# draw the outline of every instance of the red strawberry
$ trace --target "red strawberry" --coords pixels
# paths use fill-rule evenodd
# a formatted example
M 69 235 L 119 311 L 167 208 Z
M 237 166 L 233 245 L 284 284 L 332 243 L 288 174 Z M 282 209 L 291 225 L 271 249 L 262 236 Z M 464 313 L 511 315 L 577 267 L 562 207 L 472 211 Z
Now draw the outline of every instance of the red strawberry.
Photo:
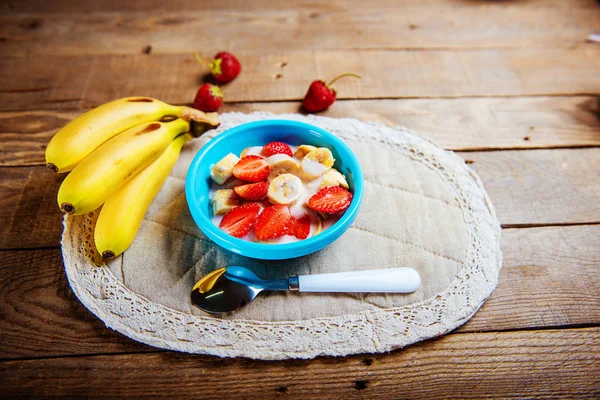
M 244 157 L 235 164 L 233 171 L 233 175 L 238 178 L 248 182 L 261 182 L 267 180 L 270 170 L 269 166 L 264 158 L 254 155 L 249 155 Z
M 269 143 L 263 147 L 263 151 L 267 156 L 271 156 L 277 154 L 285 154 L 291 156 L 289 157 L 293 157 L 293 153 L 290 147 L 286 144 L 282 142 L 272 142 L 270 143 Z
M 292 224 L 291 231 L 296 238 L 301 239 L 306 239 L 310 233 L 311 223 L 310 217 L 308 215 L 304 215 L 301 219 L 294 219 Z
M 256 201 L 261 200 L 267 195 L 269 183 L 265 181 L 257 183 L 235 186 L 234 189 L 235 193 L 240 197 L 245 200 Z
M 217 53 L 208 65 L 201 59 L 198 53 L 196 53 L 196 59 L 203 65 L 209 68 L 215 80 L 224 83 L 230 82 L 237 77 L 241 70 L 241 64 L 234 55 L 225 51 Z
M 349 206 L 352 200 L 352 194 L 344 188 L 337 186 L 330 186 L 320 190 L 312 196 L 310 198 L 308 202 L 309 208 L 323 213 L 334 214 L 346 210 Z
M 293 218 L 287 205 L 274 205 L 264 209 L 260 214 L 257 220 L 254 230 L 257 239 L 261 240 L 274 239 L 289 234 L 293 219 Z
M 325 110 L 335 102 L 337 91 L 330 86 L 340 78 L 346 76 L 351 76 L 361 78 L 359 75 L 348 73 L 337 76 L 329 84 L 321 80 L 316 80 L 312 82 L 303 100 L 303 107 L 310 112 L 317 112 Z
M 240 238 L 248 234 L 255 225 L 261 208 L 259 204 L 255 203 L 249 203 L 238 207 L 233 208 L 224 215 L 219 226 L 220 229 L 229 234 L 235 237 Z
M 194 100 L 193 107 L 199 110 L 206 112 L 213 112 L 218 110 L 221 105 L 223 101 L 223 95 L 219 87 L 211 84 L 203 84 L 198 90 Z

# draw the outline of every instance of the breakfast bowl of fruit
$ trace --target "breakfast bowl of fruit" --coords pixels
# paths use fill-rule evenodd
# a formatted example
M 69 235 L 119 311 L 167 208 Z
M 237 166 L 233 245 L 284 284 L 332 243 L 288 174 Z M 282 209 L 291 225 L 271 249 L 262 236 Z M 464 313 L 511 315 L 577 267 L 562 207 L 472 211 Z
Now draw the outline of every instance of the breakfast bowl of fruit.
M 357 216 L 363 197 L 363 173 L 356 157 L 347 145 L 331 133 L 310 124 L 286 120 L 265 120 L 240 125 L 228 130 L 212 139 L 195 155 L 187 174 L 185 188 L 186 197 L 192 218 L 206 236 L 220 246 L 234 253 L 253 258 L 274 260 L 293 258 L 313 253 L 334 242 L 348 229 Z

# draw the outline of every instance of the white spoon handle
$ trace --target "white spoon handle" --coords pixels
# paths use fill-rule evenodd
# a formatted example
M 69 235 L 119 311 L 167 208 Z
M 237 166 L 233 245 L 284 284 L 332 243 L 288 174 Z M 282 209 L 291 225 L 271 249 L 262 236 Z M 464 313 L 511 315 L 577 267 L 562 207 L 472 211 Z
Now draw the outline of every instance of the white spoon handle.
M 397 293 L 410 293 L 416 291 L 420 285 L 421 281 L 418 272 L 411 268 L 394 268 L 390 269 L 385 269 L 347 272 L 299 276 L 299 292 L 374 292 Z

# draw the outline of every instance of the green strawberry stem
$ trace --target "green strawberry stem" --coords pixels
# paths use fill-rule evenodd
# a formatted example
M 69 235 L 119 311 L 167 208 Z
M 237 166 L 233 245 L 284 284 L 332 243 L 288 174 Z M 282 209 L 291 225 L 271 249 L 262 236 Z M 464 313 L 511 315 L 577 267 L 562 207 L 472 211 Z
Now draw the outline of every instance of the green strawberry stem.
M 198 52 L 196 52 L 195 55 L 196 60 L 203 66 L 207 68 L 209 68 L 209 67 L 206 63 L 200 56 Z
M 333 79 L 333 80 L 326 84 L 327 87 L 331 87 L 331 85 L 339 79 L 343 77 L 350 76 L 355 77 L 359 79 L 363 79 L 362 78 L 360 75 L 352 73 L 345 73 L 340 75 L 339 75 Z

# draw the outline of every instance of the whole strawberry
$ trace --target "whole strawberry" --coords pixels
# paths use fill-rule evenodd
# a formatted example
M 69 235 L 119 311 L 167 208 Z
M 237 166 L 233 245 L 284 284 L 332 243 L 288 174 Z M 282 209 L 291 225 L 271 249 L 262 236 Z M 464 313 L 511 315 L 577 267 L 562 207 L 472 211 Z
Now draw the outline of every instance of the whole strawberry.
M 331 87 L 334 82 L 343 77 L 350 76 L 361 78 L 360 76 L 356 74 L 347 73 L 338 76 L 328 83 L 322 80 L 316 80 L 312 82 L 303 100 L 303 107 L 310 112 L 317 112 L 325 110 L 335 102 L 337 91 Z
M 221 105 L 223 101 L 223 95 L 219 87 L 211 84 L 203 84 L 198 90 L 193 103 L 193 107 L 199 110 L 206 112 L 213 112 L 218 110 Z
M 196 53 L 196 58 L 202 65 L 207 66 L 210 70 L 214 79 L 222 83 L 228 83 L 237 77 L 241 70 L 241 64 L 235 56 L 228 52 L 224 51 L 216 54 L 213 59 L 206 64 L 200 57 L 198 53 Z

